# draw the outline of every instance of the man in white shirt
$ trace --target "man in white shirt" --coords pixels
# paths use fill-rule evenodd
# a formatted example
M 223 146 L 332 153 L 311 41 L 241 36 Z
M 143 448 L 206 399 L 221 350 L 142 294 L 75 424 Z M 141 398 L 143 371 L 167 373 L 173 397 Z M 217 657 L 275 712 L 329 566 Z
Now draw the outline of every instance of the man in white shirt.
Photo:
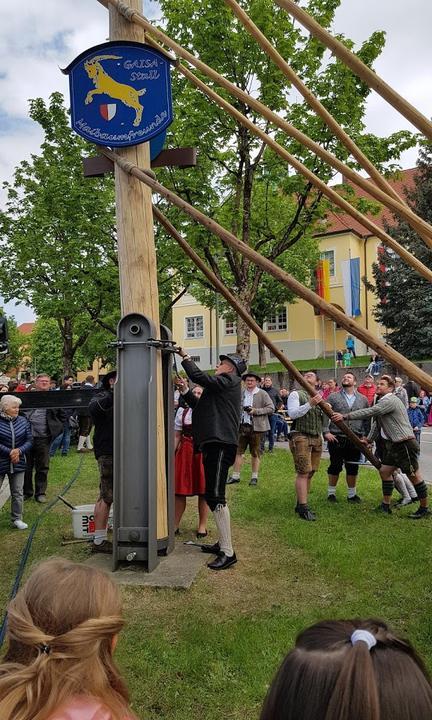
M 242 401 L 242 411 L 237 454 L 231 475 L 226 484 L 240 483 L 240 471 L 243 461 L 245 452 L 248 446 L 251 454 L 252 474 L 249 485 L 257 486 L 261 454 L 260 447 L 261 440 L 270 429 L 269 416 L 274 413 L 274 404 L 267 392 L 257 386 L 261 377 L 249 371 L 241 377 L 245 384 Z

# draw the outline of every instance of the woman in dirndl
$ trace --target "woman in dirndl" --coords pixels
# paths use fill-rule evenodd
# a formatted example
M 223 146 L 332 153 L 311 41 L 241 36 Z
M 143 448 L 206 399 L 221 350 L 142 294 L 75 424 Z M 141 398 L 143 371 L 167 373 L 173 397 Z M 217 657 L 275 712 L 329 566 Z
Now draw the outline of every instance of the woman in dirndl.
M 175 416 L 175 532 L 179 535 L 179 525 L 186 507 L 186 498 L 190 496 L 198 496 L 198 506 L 199 522 L 196 537 L 202 538 L 207 536 L 206 523 L 209 509 L 204 497 L 205 491 L 205 479 L 201 453 L 194 450 L 192 431 L 192 409 L 188 407 L 179 407 Z M 202 393 L 202 387 L 196 386 L 192 392 L 198 399 Z

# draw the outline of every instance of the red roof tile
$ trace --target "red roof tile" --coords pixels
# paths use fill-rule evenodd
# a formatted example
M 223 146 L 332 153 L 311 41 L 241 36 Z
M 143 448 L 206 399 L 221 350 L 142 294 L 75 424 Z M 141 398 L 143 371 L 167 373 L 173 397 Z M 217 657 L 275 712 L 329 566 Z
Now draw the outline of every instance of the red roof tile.
M 21 334 L 25 335 L 29 335 L 32 333 L 35 323 L 33 322 L 27 322 L 19 325 L 17 329 Z
M 331 211 L 327 217 L 328 224 L 325 231 L 319 234 L 353 231 L 362 236 L 368 236 L 372 235 L 371 231 L 365 227 L 359 222 L 348 214 Z M 401 198 L 405 200 L 405 190 L 413 188 L 414 184 L 414 178 L 417 168 L 413 168 L 401 171 L 400 176 L 396 179 L 390 179 L 388 184 L 392 185 Z M 383 230 L 385 223 L 390 224 L 394 223 L 394 218 L 390 210 L 385 208 L 378 215 L 366 214 L 371 220 Z M 355 190 L 357 197 L 371 197 L 366 191 L 350 182 L 346 182 Z M 369 177 L 367 182 L 373 182 Z

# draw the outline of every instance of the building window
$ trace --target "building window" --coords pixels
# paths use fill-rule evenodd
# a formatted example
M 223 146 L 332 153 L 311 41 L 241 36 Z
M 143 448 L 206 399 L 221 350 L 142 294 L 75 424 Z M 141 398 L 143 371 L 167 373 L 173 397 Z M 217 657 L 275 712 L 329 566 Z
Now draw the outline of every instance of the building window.
M 204 327 L 203 316 L 194 316 L 185 318 L 186 328 L 186 332 L 185 337 L 188 339 L 192 339 L 203 338 L 204 334 Z
M 333 250 L 328 250 L 320 253 L 320 256 L 321 260 L 327 260 L 329 261 L 329 265 L 330 277 L 335 277 L 335 251 Z
M 237 326 L 235 321 L 229 320 L 225 320 L 225 335 L 236 335 L 237 331 Z
M 270 316 L 267 321 L 267 331 L 282 331 L 287 330 L 287 311 L 285 307 L 278 312 Z

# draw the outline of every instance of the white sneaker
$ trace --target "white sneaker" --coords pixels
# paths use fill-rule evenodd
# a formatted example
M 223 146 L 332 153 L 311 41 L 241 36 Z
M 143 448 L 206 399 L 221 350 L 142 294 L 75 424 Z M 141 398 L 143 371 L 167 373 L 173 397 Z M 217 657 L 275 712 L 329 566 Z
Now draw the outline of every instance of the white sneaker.
M 21 530 L 25 530 L 28 529 L 28 525 L 24 522 L 21 520 L 15 520 L 14 522 L 13 520 L 13 524 L 17 529 Z

